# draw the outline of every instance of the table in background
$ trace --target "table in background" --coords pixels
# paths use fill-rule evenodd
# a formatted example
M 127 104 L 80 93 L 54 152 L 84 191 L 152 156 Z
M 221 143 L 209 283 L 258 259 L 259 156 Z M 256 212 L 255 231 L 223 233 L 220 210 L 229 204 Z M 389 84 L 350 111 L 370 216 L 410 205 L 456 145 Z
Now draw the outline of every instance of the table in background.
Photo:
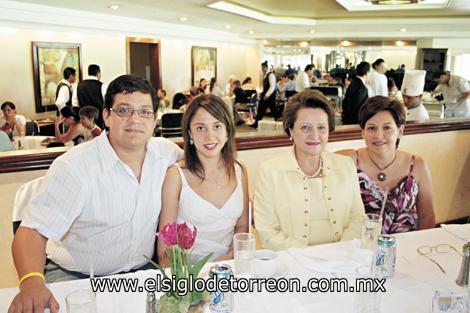
M 396 272 L 395 277 L 386 284 L 387 292 L 382 295 L 382 313 L 395 312 L 405 313 L 430 312 L 430 304 L 434 290 L 451 290 L 465 293 L 466 289 L 455 284 L 461 261 L 461 256 L 454 252 L 445 253 L 431 256 L 447 270 L 445 275 L 435 265 L 424 257 L 417 255 L 416 249 L 420 246 L 425 245 L 434 246 L 441 243 L 450 244 L 460 250 L 466 241 L 458 238 L 441 228 L 405 233 L 396 235 L 398 248 Z M 283 312 L 293 312 L 297 313 L 310 312 L 353 312 L 354 293 L 272 293 L 262 292 L 260 293 L 239 293 L 235 295 L 236 312 L 248 313 Z M 99 313 L 112 313 L 145 312 L 145 304 L 146 292 L 140 293 L 98 293 L 96 299 Z M 299 278 L 304 287 L 311 277 L 335 277 L 334 275 L 322 274 L 302 267 L 288 251 L 279 251 L 279 257 L 288 267 L 286 278 L 293 277 Z M 65 296 L 72 291 L 89 287 L 89 280 L 78 280 L 67 282 L 55 283 L 48 285 L 61 305 L 61 312 L 65 312 Z M 351 242 L 339 242 L 333 244 L 314 246 L 303 249 L 301 251 L 321 258 L 328 251 L 351 248 Z M 0 313 L 6 312 L 11 301 L 17 292 L 17 288 L 0 289 Z M 114 276 L 119 278 L 130 277 L 139 277 L 141 287 L 145 278 L 154 277 L 158 273 L 152 270 Z M 226 263 L 233 265 L 233 260 Z M 470 224 L 463 227 L 470 228 Z

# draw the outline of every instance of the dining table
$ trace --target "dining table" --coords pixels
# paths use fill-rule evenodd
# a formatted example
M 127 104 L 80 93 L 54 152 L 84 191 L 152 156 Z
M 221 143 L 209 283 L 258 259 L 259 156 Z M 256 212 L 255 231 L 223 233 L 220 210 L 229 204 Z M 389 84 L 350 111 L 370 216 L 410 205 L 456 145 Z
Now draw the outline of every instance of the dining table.
M 462 293 L 467 293 L 467 289 L 456 284 L 463 256 L 459 252 L 470 239 L 470 224 L 463 225 L 446 225 L 436 228 L 405 233 L 394 234 L 397 246 L 395 275 L 387 280 L 384 286 L 386 290 L 380 294 L 380 313 L 397 312 L 404 313 L 431 312 L 431 302 L 435 291 Z M 311 278 L 333 278 L 354 276 L 351 270 L 362 261 L 356 257 L 366 250 L 360 248 L 360 240 L 355 240 L 278 251 L 279 264 L 283 267 L 276 279 L 299 279 L 303 285 Z M 357 294 L 353 292 L 272 292 L 263 290 L 254 292 L 234 292 L 234 312 L 252 313 L 281 312 L 301 313 L 306 312 L 354 312 L 354 304 Z M 120 292 L 96 292 L 97 313 L 145 312 L 146 292 Z M 65 296 L 73 291 L 92 288 L 88 279 L 47 284 L 60 304 L 62 312 L 66 312 Z M 440 244 L 447 244 L 456 248 L 444 253 L 432 252 L 429 256 L 443 268 L 444 272 L 433 262 L 416 251 L 421 246 L 433 247 Z M 19 288 L 0 289 L 0 313 L 7 312 L 8 307 Z M 155 269 L 111 276 L 117 278 L 137 278 L 142 282 L 159 274 Z M 214 264 L 210 263 L 201 271 L 207 275 L 208 269 Z M 233 260 L 225 262 L 233 267 Z M 157 299 L 162 293 L 156 293 Z M 206 312 L 211 312 L 207 306 Z

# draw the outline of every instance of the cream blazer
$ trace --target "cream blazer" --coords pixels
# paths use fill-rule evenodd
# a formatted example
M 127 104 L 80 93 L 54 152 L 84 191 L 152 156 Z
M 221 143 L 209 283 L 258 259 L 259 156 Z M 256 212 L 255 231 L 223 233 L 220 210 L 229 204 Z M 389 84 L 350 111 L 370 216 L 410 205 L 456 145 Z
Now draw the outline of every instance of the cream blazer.
M 331 236 L 331 242 L 361 238 L 361 227 L 365 212 L 360 193 L 356 169 L 351 158 L 326 151 L 322 151 L 323 167 L 323 176 L 322 180 L 323 198 L 328 211 L 330 226 L 324 229 L 317 229 L 313 234 L 310 230 L 310 212 L 315 209 L 315 205 L 310 199 L 307 179 L 300 169 L 295 156 L 294 147 L 288 153 L 262 163 L 258 174 L 254 198 L 254 210 L 255 226 L 259 234 L 263 247 L 267 249 L 280 250 L 287 249 L 291 247 L 306 247 L 309 241 L 309 237 L 321 232 L 329 232 Z

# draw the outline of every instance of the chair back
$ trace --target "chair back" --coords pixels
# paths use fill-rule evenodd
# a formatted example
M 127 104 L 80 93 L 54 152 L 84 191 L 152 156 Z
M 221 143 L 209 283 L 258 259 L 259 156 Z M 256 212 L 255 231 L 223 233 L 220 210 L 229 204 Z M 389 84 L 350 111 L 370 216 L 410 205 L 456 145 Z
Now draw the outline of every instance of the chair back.
M 15 199 L 13 209 L 13 215 L 12 219 L 13 227 L 13 234 L 15 234 L 23 218 L 27 208 L 31 200 L 41 189 L 43 185 L 43 176 L 28 182 L 22 185 L 17 191 L 15 195 Z
M 251 100 L 253 95 L 256 95 L 256 90 L 245 90 L 246 102 L 244 103 L 250 103 Z
M 182 129 L 181 125 L 183 114 L 183 112 L 169 112 L 171 113 L 166 113 L 162 115 L 161 120 L 161 126 L 160 128 L 162 137 L 178 137 L 182 136 Z
M 39 128 L 36 122 L 34 121 L 30 121 L 32 122 L 26 122 L 26 136 L 37 136 L 39 133 Z
M 0 131 L 0 151 L 10 151 L 14 150 L 14 147 L 7 133 L 3 131 Z

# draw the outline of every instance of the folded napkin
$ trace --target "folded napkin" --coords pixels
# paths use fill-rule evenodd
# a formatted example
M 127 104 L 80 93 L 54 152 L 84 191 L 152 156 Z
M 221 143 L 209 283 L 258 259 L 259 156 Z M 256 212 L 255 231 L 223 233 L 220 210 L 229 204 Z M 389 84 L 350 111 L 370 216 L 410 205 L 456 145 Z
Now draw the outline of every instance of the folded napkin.
M 470 241 L 470 224 L 441 224 L 441 227 L 448 232 L 461 240 Z
M 316 246 L 304 249 L 296 248 L 290 248 L 288 252 L 301 266 L 307 269 L 322 273 L 355 273 L 358 266 L 369 265 L 372 263 L 373 251 L 364 249 L 360 249 L 360 241 L 356 240 L 352 240 L 354 241 L 342 242 L 336 245 Z

